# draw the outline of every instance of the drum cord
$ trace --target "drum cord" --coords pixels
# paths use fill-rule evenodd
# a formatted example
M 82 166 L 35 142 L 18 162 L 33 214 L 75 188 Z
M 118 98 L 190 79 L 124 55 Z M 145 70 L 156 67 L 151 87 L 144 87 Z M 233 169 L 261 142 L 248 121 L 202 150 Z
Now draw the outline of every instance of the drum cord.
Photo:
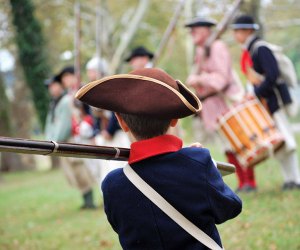
M 269 141 L 261 141 L 261 142 L 260 144 L 265 147 L 267 148 L 269 158 L 270 157 L 274 157 L 274 151 L 273 144 Z

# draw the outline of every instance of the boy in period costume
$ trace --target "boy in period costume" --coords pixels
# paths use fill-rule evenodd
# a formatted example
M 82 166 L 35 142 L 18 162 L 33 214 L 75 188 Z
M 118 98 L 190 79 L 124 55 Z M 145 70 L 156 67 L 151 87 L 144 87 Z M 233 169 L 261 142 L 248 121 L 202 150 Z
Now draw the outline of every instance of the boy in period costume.
M 246 15 L 242 15 L 237 17 L 232 25 L 232 27 L 236 41 L 242 45 L 243 51 L 241 58 L 241 67 L 242 71 L 253 85 L 254 87 L 254 92 L 257 97 L 266 101 L 266 105 L 274 120 L 277 127 L 282 134 L 285 140 L 285 146 L 274 155 L 279 161 L 281 166 L 284 182 L 282 189 L 284 190 L 295 189 L 300 189 L 300 179 L 299 164 L 296 150 L 297 144 L 290 125 L 284 110 L 284 106 L 291 104 L 292 100 L 286 83 L 281 79 L 278 64 L 275 57 L 270 49 L 267 45 L 256 45 L 256 43 L 262 40 L 256 35 L 255 31 L 259 29 L 259 25 L 255 23 L 253 17 Z
M 180 82 L 176 80 L 160 69 L 153 68 L 136 70 L 128 74 L 110 76 L 88 84 L 78 91 L 76 97 L 82 101 L 94 106 L 114 111 L 120 124 L 124 131 L 128 132 L 132 140 L 130 155 L 128 163 L 135 172 L 188 219 L 221 246 L 221 240 L 215 224 L 219 224 L 235 217 L 241 212 L 242 205 L 240 199 L 224 182 L 212 159 L 208 150 L 203 148 L 182 148 L 182 141 L 176 137 L 165 133 L 169 127 L 176 125 L 178 119 L 191 115 L 201 110 L 201 104 L 198 98 Z M 121 167 L 109 173 L 102 184 L 105 211 L 110 224 L 117 233 L 123 249 L 208 249 L 179 226 L 130 182 Z

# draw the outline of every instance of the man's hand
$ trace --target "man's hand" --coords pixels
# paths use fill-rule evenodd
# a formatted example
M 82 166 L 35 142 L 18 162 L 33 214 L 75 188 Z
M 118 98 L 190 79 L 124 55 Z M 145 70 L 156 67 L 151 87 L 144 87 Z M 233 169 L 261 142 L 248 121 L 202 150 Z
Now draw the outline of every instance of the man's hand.
M 256 86 L 261 84 L 261 83 L 264 79 L 264 77 L 256 72 L 254 69 L 249 67 L 247 71 L 247 75 L 246 76 L 249 81 L 254 85 L 256 85 Z
M 189 146 L 192 147 L 203 148 L 203 145 L 201 143 L 197 142 L 193 143 Z
M 194 87 L 201 84 L 198 79 L 199 76 L 194 74 L 190 75 L 187 79 L 186 84 L 191 87 Z
M 105 130 L 103 130 L 102 129 L 101 134 L 105 140 L 109 141 L 112 140 L 112 136 Z

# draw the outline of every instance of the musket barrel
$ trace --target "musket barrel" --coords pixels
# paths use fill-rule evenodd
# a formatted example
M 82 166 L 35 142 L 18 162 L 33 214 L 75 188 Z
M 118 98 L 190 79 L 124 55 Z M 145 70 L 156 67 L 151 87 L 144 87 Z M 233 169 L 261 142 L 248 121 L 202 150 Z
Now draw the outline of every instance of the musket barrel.
M 126 148 L 112 147 L 98 146 L 81 144 L 67 143 L 59 143 L 52 141 L 44 141 L 16 138 L 4 137 L 0 137 L 0 152 L 24 153 L 25 154 L 50 155 L 66 157 L 83 158 L 101 159 L 108 160 L 127 161 L 130 153 L 130 149 Z M 235 172 L 235 166 L 228 163 L 215 161 L 218 168 L 223 176 L 230 174 Z
M 83 144 L 63 143 L 59 143 L 52 141 L 44 141 L 32 140 L 16 138 L 0 137 L 0 152 L 4 152 L 23 153 L 27 154 L 50 155 L 80 158 L 89 158 L 111 160 L 125 161 L 128 159 L 130 150 L 125 148 L 110 147 L 87 145 Z
M 52 142 L 48 141 L 39 141 L 23 139 L 18 138 L 14 138 L 0 137 L 0 151 L 3 152 L 26 153 L 24 154 L 36 154 L 47 155 L 52 153 L 55 147 L 55 146 Z

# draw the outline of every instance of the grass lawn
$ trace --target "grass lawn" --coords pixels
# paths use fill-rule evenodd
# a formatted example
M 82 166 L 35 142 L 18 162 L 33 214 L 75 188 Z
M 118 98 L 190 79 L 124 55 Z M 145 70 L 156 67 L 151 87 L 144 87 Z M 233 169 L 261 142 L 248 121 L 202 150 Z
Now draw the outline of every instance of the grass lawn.
M 60 170 L 48 171 L 21 172 L 2 175 L 0 182 L 0 249 L 20 249 L 24 250 L 47 249 L 95 249 L 112 250 L 121 249 L 116 235 L 106 220 L 106 216 L 101 208 L 95 211 L 80 211 L 81 199 L 79 193 L 68 186 Z M 235 219 L 218 226 L 225 248 L 232 250 L 262 249 L 273 250 L 300 250 L 300 190 L 281 192 L 282 179 L 278 163 L 273 160 L 268 160 L 256 167 L 256 172 L 259 188 L 257 193 L 240 195 L 243 201 L 243 213 Z M 234 189 L 236 188 L 236 177 L 232 175 L 224 178 L 226 183 Z M 223 157 L 218 150 L 211 149 L 214 159 L 223 160 Z M 102 204 L 100 192 L 95 189 L 98 204 Z M 300 151 L 298 147 L 298 154 L 300 157 Z

